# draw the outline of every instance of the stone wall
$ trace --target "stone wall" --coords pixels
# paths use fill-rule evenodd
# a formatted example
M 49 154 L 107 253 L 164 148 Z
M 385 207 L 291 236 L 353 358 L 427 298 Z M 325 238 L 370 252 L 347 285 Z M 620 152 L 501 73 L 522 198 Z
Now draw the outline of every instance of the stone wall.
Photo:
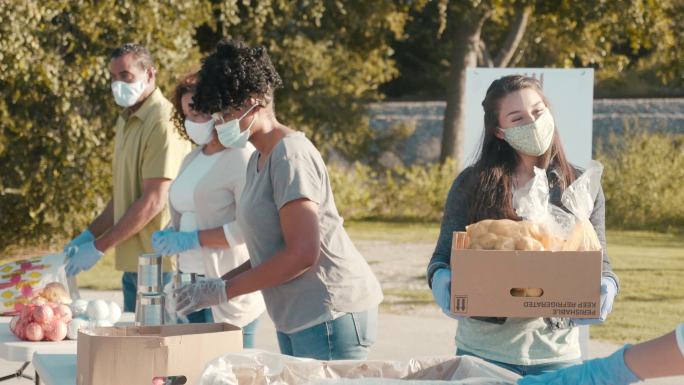
M 393 163 L 400 161 L 405 164 L 433 162 L 439 158 L 443 116 L 446 102 L 437 101 L 435 102 L 387 102 L 375 104 L 371 107 L 371 125 L 377 130 L 387 130 L 396 124 L 409 125 L 413 130 L 406 140 L 398 143 L 392 154 L 387 154 L 384 158 Z M 675 99 L 595 99 L 593 110 L 593 125 L 594 143 L 599 138 L 605 137 L 611 132 L 620 133 L 624 131 L 625 127 L 644 128 L 654 131 L 660 130 L 684 134 L 684 97 Z

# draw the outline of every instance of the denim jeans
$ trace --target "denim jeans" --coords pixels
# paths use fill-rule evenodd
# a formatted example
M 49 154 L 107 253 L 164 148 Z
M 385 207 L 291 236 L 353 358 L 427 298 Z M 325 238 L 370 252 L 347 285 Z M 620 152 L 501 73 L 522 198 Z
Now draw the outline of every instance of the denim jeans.
M 205 308 L 189 314 L 186 316 L 188 323 L 213 323 L 214 321 L 212 312 L 210 308 Z M 182 322 L 180 319 L 179 321 L 181 324 Z
M 328 321 L 297 332 L 288 334 L 277 331 L 277 337 L 281 353 L 297 357 L 310 358 L 321 360 L 342 360 L 346 359 L 363 360 L 367 358 L 370 346 L 375 342 L 377 330 L 377 307 L 367 311 L 358 313 L 348 313 L 334 320 Z
M 534 365 L 521 365 L 505 363 L 487 359 L 467 351 L 461 349 L 457 349 L 456 355 L 461 356 L 468 356 L 477 357 L 503 368 L 516 373 L 522 376 L 531 375 L 537 375 L 558 370 L 559 369 L 582 363 L 581 359 L 576 360 Z
M 255 348 L 255 336 L 257 327 L 259 323 L 259 318 L 257 317 L 256 319 L 242 328 L 243 334 L 243 348 Z
M 135 312 L 135 308 L 137 295 L 137 272 L 124 272 L 122 276 L 122 287 L 124 303 L 124 312 Z M 166 285 L 167 283 L 171 282 L 174 273 L 170 272 L 162 273 L 162 286 Z

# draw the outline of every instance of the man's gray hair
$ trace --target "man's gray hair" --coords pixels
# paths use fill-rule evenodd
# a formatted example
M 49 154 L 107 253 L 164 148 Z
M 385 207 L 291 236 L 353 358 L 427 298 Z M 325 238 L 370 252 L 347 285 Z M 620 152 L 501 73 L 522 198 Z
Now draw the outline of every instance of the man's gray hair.
M 127 43 L 117 48 L 112 52 L 110 59 L 116 59 L 128 54 L 133 54 L 144 71 L 154 67 L 154 60 L 148 49 L 144 46 L 140 44 L 136 43 Z

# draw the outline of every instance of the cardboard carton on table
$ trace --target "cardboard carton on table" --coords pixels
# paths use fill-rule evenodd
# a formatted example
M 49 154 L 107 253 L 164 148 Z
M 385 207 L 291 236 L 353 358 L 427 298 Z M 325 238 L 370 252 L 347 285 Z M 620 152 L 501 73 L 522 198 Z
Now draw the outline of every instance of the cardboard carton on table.
M 239 327 L 224 323 L 194 324 L 128 327 L 97 328 L 79 332 L 77 351 L 77 385 L 151 385 L 154 377 L 169 377 L 173 376 L 184 377 L 187 384 L 197 383 L 206 365 L 215 358 L 227 353 L 242 351 L 242 332 Z

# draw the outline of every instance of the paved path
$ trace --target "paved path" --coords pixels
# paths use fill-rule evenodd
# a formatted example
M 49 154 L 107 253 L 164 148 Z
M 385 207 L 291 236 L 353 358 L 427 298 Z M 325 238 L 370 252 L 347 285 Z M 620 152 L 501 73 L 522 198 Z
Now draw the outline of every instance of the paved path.
M 456 322 L 446 317 L 425 315 L 415 316 L 381 313 L 379 318 L 378 341 L 373 348 L 370 355 L 370 359 L 399 360 L 430 356 L 446 356 L 454 354 L 455 349 L 454 338 Z M 273 324 L 268 316 L 263 315 L 257 331 L 256 342 L 257 348 L 274 351 L 278 350 Z M 599 357 L 608 355 L 618 349 L 618 345 L 591 340 L 589 345 L 590 357 Z M 100 298 L 122 302 L 121 292 L 107 291 L 87 291 L 83 290 L 82 295 L 86 299 Z M 649 385 L 679 385 L 684 384 L 684 377 L 657 380 L 651 380 L 643 383 Z M 0 360 L 0 375 L 12 372 L 18 368 L 19 364 Z M 14 380 L 2 383 L 2 385 L 30 385 L 29 380 Z M 33 369 L 29 367 L 28 372 L 33 374 Z

